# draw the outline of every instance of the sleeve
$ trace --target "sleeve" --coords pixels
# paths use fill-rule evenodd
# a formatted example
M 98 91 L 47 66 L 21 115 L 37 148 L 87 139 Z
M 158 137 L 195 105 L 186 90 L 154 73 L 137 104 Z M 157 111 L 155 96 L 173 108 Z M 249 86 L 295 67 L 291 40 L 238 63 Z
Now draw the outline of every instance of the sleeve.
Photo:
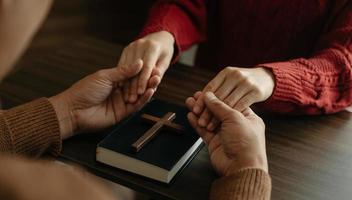
M 0 152 L 27 155 L 37 157 L 47 151 L 55 155 L 57 155 L 61 149 L 61 142 L 59 124 L 54 108 L 46 98 L 42 98 L 35 101 L 10 109 L 5 111 L 0 114 Z
M 169 32 L 174 36 L 175 40 L 175 51 L 174 58 L 177 58 L 180 53 L 188 48 L 194 44 L 204 41 L 206 37 L 206 7 L 205 0 L 158 0 L 155 4 L 151 9 L 148 19 L 142 31 L 138 37 L 142 37 L 151 33 L 161 31 L 165 31 Z
M 271 195 L 271 180 L 268 174 L 264 171 L 260 169 L 244 169 L 230 176 L 220 178 L 213 183 L 210 193 L 210 200 L 249 200 L 253 199 L 260 200 L 269 200 Z
M 334 113 L 342 110 L 352 104 L 352 4 L 350 0 L 335 19 L 329 31 L 326 31 L 320 38 L 316 49 L 309 58 L 300 58 L 284 62 L 269 63 L 257 65 L 272 70 L 275 77 L 276 86 L 271 97 L 264 103 L 262 107 L 278 113 L 305 114 L 319 114 Z

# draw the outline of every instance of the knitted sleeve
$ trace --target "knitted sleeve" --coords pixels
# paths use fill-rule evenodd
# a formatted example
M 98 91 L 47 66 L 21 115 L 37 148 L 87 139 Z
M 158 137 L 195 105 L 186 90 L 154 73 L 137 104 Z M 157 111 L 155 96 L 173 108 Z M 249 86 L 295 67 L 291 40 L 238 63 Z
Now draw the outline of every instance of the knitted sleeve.
M 285 62 L 269 63 L 258 65 L 271 69 L 275 77 L 276 85 L 272 96 L 264 103 L 264 107 L 280 113 L 307 114 L 317 114 L 332 113 L 340 111 L 352 104 L 352 3 L 350 0 L 335 19 L 330 29 L 321 35 L 318 46 L 312 55 L 307 58 L 299 58 Z
M 220 178 L 213 183 L 210 194 L 210 200 L 269 200 L 271 193 L 271 180 L 268 174 L 262 170 L 258 169 L 244 169 L 230 176 Z
M 61 142 L 59 125 L 54 108 L 46 98 L 42 98 L 32 102 L 7 110 L 0 114 L 0 152 L 4 152 L 16 154 L 22 154 L 36 157 L 47 151 L 55 155 L 58 154 L 61 148 Z

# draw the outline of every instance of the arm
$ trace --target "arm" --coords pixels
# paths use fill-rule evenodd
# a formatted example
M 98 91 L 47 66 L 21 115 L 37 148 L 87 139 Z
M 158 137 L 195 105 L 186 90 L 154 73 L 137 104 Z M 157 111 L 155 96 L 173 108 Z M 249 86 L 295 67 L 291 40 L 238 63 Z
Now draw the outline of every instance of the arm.
M 24 51 L 26 46 L 30 43 L 31 39 L 40 25 L 44 19 L 51 5 L 52 0 L 34 0 L 30 1 L 22 0 L 0 0 L 0 64 L 1 68 L 0 73 L 0 80 L 4 78 L 4 75 L 8 73 L 15 62 L 20 56 Z
M 65 139 L 70 137 L 79 132 L 90 132 L 112 126 L 130 114 L 140 109 L 150 99 L 153 94 L 153 90 L 149 89 L 136 103 L 132 104 L 125 103 L 121 96 L 121 89 L 117 85 L 124 80 L 130 78 L 140 71 L 140 66 L 136 65 L 135 66 L 106 69 L 101 70 L 84 78 L 65 91 L 49 99 L 43 98 L 35 101 L 3 112 L 0 116 L 0 152 L 6 152 L 16 154 L 21 154 L 34 156 L 38 156 L 47 151 L 57 155 L 61 148 L 61 139 Z
M 113 195 L 111 191 L 101 182 L 96 178 L 85 172 L 77 167 L 67 165 L 48 161 L 37 161 L 0 154 L 0 199 L 13 200 L 27 200 L 31 199 L 40 200 L 63 200 L 90 199 L 109 200 L 116 199 L 116 195 Z
M 57 155 L 61 148 L 61 144 L 59 124 L 54 108 L 46 98 L 42 98 L 32 102 L 4 111 L 0 116 L 0 152 L 4 152 L 16 154 L 24 154 L 34 156 L 38 156 L 47 151 Z
M 352 2 L 350 1 L 339 14 L 329 30 L 321 36 L 319 43 L 314 53 L 308 58 L 300 58 L 285 62 L 261 64 L 263 66 L 272 71 L 275 77 L 275 87 L 272 96 L 264 103 L 265 107 L 280 113 L 314 114 L 331 113 L 340 111 L 352 104 Z
M 269 175 L 264 171 L 260 169 L 245 169 L 239 171 L 231 176 L 223 177 L 213 182 L 211 189 L 209 200 L 242 200 L 247 199 L 266 200 L 270 200 L 271 188 L 271 180 Z

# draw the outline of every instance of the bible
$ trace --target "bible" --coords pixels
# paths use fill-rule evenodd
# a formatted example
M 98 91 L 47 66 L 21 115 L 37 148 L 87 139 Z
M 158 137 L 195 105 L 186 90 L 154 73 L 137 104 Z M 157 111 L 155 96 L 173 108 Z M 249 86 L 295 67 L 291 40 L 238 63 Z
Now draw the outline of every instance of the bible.
M 187 116 L 188 111 L 185 107 L 159 100 L 154 99 L 138 112 L 121 122 L 113 129 L 111 133 L 98 144 L 96 154 L 96 160 L 102 163 L 136 174 L 165 183 L 169 183 L 177 173 L 182 171 L 202 147 L 202 140 L 188 123 Z

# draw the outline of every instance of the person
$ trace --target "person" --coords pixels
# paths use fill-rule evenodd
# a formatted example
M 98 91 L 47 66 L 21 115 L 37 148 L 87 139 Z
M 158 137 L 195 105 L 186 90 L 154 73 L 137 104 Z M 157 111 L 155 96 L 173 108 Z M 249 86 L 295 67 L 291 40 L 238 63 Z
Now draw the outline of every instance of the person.
M 62 140 L 69 138 L 78 133 L 90 132 L 116 124 L 125 117 L 141 108 L 153 95 L 154 89 L 148 88 L 138 100 L 132 103 L 125 101 L 120 84 L 136 76 L 142 69 L 143 61 L 138 59 L 136 63 L 115 68 L 103 69 L 82 79 L 68 89 L 57 95 L 47 98 L 41 98 L 19 106 L 0 112 L 0 199 L 12 200 L 71 199 L 114 199 L 113 194 L 98 180 L 79 168 L 55 163 L 49 160 L 40 160 L 39 157 L 46 153 L 58 155 L 61 149 Z M 271 182 L 269 177 L 265 150 L 264 123 L 249 109 L 241 113 L 232 109 L 221 102 L 210 92 L 204 96 L 206 105 L 212 113 L 222 121 L 220 132 L 207 132 L 195 123 L 197 116 L 190 113 L 189 120 L 203 138 L 209 148 L 212 163 L 221 177 L 213 183 L 210 199 L 270 199 Z M 33 1 L 19 0 L 2 0 L 0 4 L 0 61 L 1 65 L 0 72 L 1 81 L 11 70 L 13 65 L 25 48 L 46 15 L 52 0 L 37 0 Z M 191 110 L 199 96 L 198 94 L 186 101 Z
M 227 0 L 217 1 L 195 0 L 182 0 L 177 1 L 159 0 L 151 9 L 149 17 L 137 40 L 130 43 L 124 50 L 119 64 L 129 64 L 140 58 L 144 61 L 142 72 L 130 81 L 124 84 L 124 92 L 125 100 L 135 102 L 148 86 L 149 82 L 159 82 L 172 61 L 174 63 L 182 52 L 195 44 L 200 43 L 196 58 L 196 66 L 212 69 L 219 73 L 204 87 L 203 92 L 211 91 L 230 106 L 241 111 L 255 103 L 265 102 L 257 105 L 264 110 L 284 114 L 305 114 L 310 115 L 334 113 L 342 110 L 352 104 L 352 4 L 351 0 L 285 1 L 271 1 L 267 0 L 253 1 L 246 0 L 236 1 Z M 207 109 L 204 109 L 204 102 L 201 95 L 194 107 L 194 112 L 200 115 L 199 125 L 213 131 L 217 124 Z

